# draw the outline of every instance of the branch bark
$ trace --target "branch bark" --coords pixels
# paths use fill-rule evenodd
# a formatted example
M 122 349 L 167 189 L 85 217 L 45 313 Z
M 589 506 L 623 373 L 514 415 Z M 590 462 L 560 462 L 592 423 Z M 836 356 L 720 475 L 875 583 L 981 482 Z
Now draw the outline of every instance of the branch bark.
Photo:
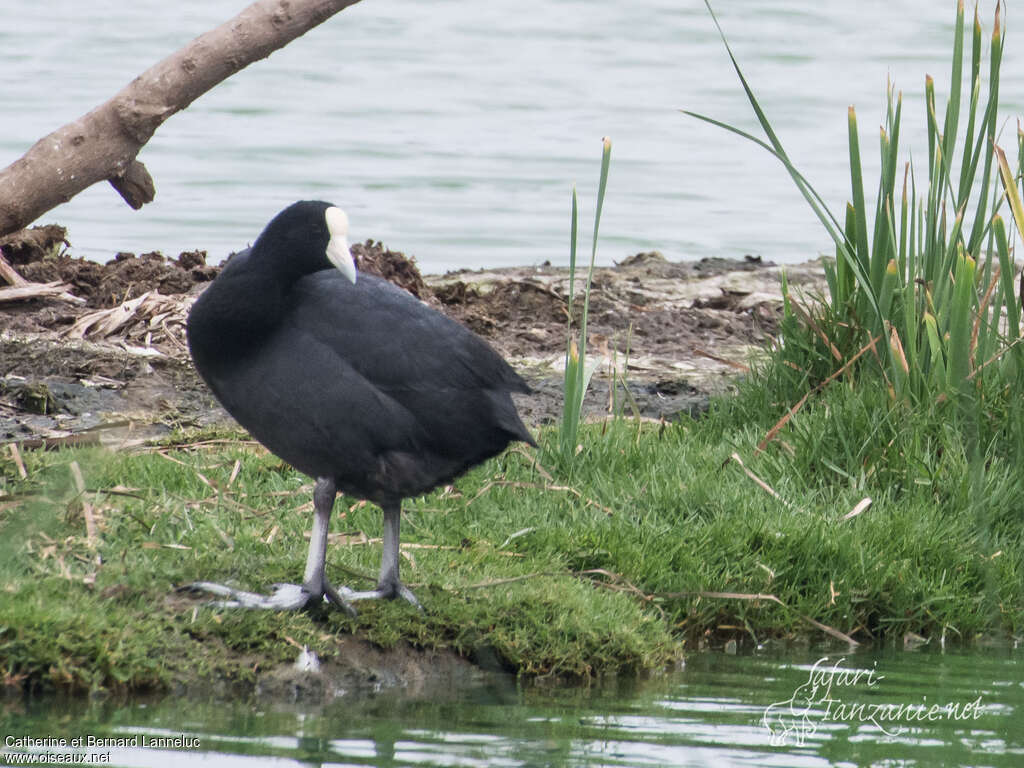
M 51 209 L 67 201 L 92 184 L 107 179 L 134 209 L 154 199 L 155 185 L 144 165 L 135 158 L 164 120 L 191 104 L 194 100 L 251 63 L 264 58 L 358 0 L 259 0 L 225 23 L 204 34 L 147 70 L 106 102 L 35 143 L 25 155 L 0 172 L 0 236 L 23 228 Z

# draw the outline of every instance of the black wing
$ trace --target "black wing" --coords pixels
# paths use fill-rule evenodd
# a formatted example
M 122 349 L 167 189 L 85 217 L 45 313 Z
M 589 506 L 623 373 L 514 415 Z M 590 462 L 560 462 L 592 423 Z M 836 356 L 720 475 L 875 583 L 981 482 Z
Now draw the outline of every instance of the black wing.
M 508 393 L 529 391 L 525 383 L 490 346 L 463 327 L 380 278 L 361 274 L 354 286 L 335 270 L 324 270 L 300 279 L 287 295 L 278 327 L 256 351 L 217 375 L 211 385 L 230 413 L 270 450 L 309 475 L 335 477 L 342 490 L 376 500 L 414 495 L 447 481 L 469 467 L 501 451 L 511 440 L 533 441 L 518 416 Z

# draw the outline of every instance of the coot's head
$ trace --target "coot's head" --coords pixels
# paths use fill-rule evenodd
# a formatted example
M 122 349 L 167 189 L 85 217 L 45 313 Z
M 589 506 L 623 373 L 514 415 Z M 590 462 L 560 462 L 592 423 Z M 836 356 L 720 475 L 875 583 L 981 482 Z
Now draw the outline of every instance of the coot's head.
M 286 208 L 271 220 L 252 247 L 251 260 L 268 266 L 282 276 L 297 277 L 334 266 L 354 283 L 356 279 L 355 265 L 348 246 L 348 217 L 341 209 L 322 201 L 299 201 Z

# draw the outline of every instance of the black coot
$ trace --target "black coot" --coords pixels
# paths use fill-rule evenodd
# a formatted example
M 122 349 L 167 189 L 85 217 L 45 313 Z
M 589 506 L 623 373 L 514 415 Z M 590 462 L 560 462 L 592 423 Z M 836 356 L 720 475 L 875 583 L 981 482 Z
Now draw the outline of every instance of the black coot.
M 313 528 L 303 584 L 278 584 L 270 597 L 199 581 L 190 587 L 227 597 L 220 605 L 291 609 L 325 598 L 351 612 L 353 600 L 402 597 L 418 607 L 418 601 L 399 579 L 399 528 L 401 499 L 424 493 L 501 451 L 512 441 L 534 442 L 515 409 L 510 392 L 530 392 L 526 384 L 491 347 L 468 330 L 382 279 L 357 273 L 347 244 L 347 215 L 327 202 L 303 201 L 289 206 L 272 220 L 249 250 L 235 256 L 194 304 L 187 322 L 188 343 L 198 372 L 230 414 L 273 453 L 315 479 Z M 372 501 L 384 510 L 383 553 L 377 589 L 359 592 L 329 584 L 324 574 L 329 519 L 337 491 Z

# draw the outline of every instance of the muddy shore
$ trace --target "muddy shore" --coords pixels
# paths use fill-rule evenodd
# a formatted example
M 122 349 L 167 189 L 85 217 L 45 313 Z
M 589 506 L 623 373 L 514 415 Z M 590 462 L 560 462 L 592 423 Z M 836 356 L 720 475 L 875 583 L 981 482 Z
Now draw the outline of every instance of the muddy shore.
M 158 253 L 118 254 L 104 265 L 72 256 L 63 227 L 51 225 L 27 230 L 0 241 L 4 257 L 23 280 L 20 299 L 8 298 L 0 286 L 0 442 L 19 441 L 31 446 L 46 442 L 133 442 L 187 426 L 200 426 L 229 421 L 192 369 L 184 339 L 184 321 L 191 303 L 220 269 L 208 264 L 205 251 L 186 252 L 170 259 Z M 614 266 L 595 270 L 590 307 L 589 354 L 603 359 L 585 404 L 586 416 L 597 419 L 614 407 L 652 419 L 668 419 L 705 408 L 710 394 L 723 392 L 774 334 L 781 313 L 780 266 L 750 256 L 743 260 L 705 259 L 695 262 L 668 262 L 658 251 L 629 256 Z M 527 379 L 536 392 L 517 401 L 525 420 L 534 426 L 554 421 L 560 414 L 569 288 L 568 270 L 548 265 L 421 275 L 414 261 L 371 241 L 353 246 L 360 270 L 383 275 L 489 340 Z M 824 289 L 820 262 L 785 266 L 790 285 L 810 294 Z M 578 275 L 573 312 L 580 314 L 583 276 Z

